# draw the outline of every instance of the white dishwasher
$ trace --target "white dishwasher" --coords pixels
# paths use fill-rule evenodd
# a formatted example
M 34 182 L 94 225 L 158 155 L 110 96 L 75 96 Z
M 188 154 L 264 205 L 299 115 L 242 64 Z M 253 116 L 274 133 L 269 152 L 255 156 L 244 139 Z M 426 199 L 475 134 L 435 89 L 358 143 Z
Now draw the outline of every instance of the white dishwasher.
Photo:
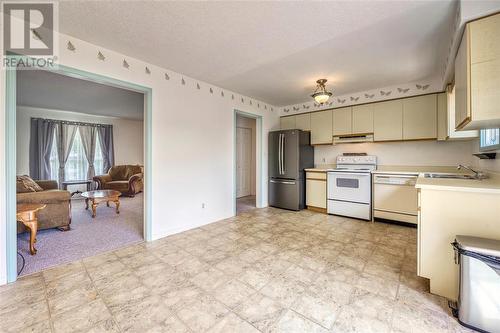
M 417 224 L 418 205 L 418 190 L 414 187 L 419 174 L 376 174 L 373 179 L 374 187 L 374 217 L 378 218 L 409 223 L 413 224 Z

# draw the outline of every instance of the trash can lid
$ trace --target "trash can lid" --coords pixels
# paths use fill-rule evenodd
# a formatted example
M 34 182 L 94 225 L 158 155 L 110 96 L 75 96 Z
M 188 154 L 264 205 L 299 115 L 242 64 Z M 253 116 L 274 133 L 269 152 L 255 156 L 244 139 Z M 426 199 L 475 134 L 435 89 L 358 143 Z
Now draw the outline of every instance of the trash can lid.
M 500 257 L 500 240 L 482 238 L 478 237 L 469 236 L 461 235 L 457 235 L 455 239 L 459 247 L 464 250 L 478 253 L 489 256 Z

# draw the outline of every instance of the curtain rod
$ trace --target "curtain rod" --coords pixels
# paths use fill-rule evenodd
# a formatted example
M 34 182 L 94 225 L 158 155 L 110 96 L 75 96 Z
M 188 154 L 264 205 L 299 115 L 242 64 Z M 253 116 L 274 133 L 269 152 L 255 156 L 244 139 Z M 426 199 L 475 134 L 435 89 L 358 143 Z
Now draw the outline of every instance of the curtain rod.
M 41 118 L 35 117 L 30 118 L 33 120 L 41 120 L 49 122 L 65 124 L 80 126 L 102 127 L 111 127 L 114 125 L 108 124 L 88 123 L 85 122 L 71 121 L 60 120 L 52 119 Z

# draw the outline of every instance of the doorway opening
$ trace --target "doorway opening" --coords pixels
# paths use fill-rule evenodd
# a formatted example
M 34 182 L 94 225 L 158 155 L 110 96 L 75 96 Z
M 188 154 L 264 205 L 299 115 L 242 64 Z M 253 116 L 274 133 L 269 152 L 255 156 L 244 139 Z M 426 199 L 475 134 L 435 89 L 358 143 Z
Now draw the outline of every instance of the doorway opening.
M 15 282 L 24 261 L 23 275 L 37 272 L 53 266 L 79 260 L 92 255 L 116 249 L 134 243 L 151 240 L 151 182 L 150 178 L 152 89 L 138 85 L 61 65 L 56 70 L 7 71 L 6 80 L 6 155 L 9 162 L 6 166 L 7 182 L 7 282 Z M 36 242 L 31 242 L 31 223 L 25 224 L 18 215 L 19 205 L 24 198 L 29 210 L 38 202 Z M 39 182 L 40 189 L 25 191 L 19 188 L 25 179 L 24 175 Z M 102 197 L 93 190 L 105 190 L 109 193 Z M 112 114 L 114 110 L 133 112 L 128 114 Z M 35 145 L 30 141 L 33 136 L 37 138 Z M 32 171 L 42 168 L 41 174 Z M 72 95 L 72 87 L 79 93 Z M 114 154 L 108 154 L 114 146 Z M 135 105 L 127 110 L 126 105 Z
M 256 208 L 256 146 L 256 136 L 257 124 L 256 119 L 237 114 L 236 117 L 236 213 L 239 214 Z
M 18 72 L 17 79 L 16 127 L 18 132 L 16 146 L 17 161 L 16 166 L 17 244 L 18 264 L 18 275 L 25 275 L 143 241 L 144 137 L 144 94 L 137 92 L 41 70 L 24 70 Z M 22 211 L 35 208 L 39 209 L 32 216 L 20 217 Z M 32 181 L 41 187 L 34 189 L 24 184 Z M 36 244 L 31 243 L 34 234 L 36 238 Z M 36 226 L 30 222 L 36 219 Z

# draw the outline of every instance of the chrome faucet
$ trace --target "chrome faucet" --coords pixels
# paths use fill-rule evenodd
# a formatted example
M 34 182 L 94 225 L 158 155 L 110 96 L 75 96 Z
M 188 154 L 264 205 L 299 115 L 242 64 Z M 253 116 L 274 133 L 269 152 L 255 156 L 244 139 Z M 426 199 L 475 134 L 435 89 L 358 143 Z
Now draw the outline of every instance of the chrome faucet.
M 473 174 L 474 172 L 474 178 L 477 179 L 482 179 L 486 178 L 486 176 L 483 172 L 479 171 L 477 171 L 468 166 L 465 166 L 461 164 L 460 163 L 457 167 L 457 170 L 465 169 L 471 171 Z

